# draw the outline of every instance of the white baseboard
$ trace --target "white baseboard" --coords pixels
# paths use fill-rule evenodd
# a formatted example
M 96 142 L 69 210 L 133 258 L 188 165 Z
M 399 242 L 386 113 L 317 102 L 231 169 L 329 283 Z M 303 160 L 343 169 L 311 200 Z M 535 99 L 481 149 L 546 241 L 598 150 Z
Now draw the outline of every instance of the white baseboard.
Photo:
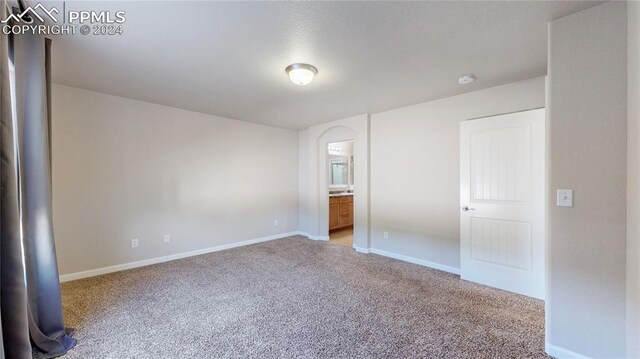
M 325 241 L 329 241 L 330 237 L 328 236 L 308 236 L 309 239 L 316 240 Z
M 453 267 L 440 264 L 416 258 L 408 256 L 382 250 L 373 248 L 371 248 L 368 252 L 375 254 L 396 259 L 419 265 L 451 273 L 455 274 L 460 275 L 460 269 Z
M 224 250 L 283 238 L 301 234 L 299 231 L 290 232 L 253 239 L 237 242 L 225 244 L 207 248 L 186 252 L 149 259 L 133 262 L 79 272 L 61 275 L 59 278 L 61 282 L 65 282 L 85 278 L 131 269 L 170 261 Z
M 322 236 L 310 235 L 310 234 L 306 232 L 298 231 L 297 234 L 303 236 L 307 237 L 308 239 L 317 240 L 327 241 L 330 239 L 329 236 Z
M 353 249 L 357 252 L 367 254 L 371 253 L 369 248 L 358 247 L 354 246 Z
M 545 342 L 545 349 L 546 353 L 555 358 L 560 359 L 590 359 L 590 357 L 562 348 L 549 343 L 550 342 Z
M 296 235 L 301 235 L 313 240 L 318 240 L 329 241 L 329 236 L 312 236 L 305 232 L 297 231 L 226 244 L 197 250 L 170 255 L 138 261 L 84 271 L 61 275 L 60 282 L 65 282 L 85 278 L 116 272 L 165 262 L 189 257 L 249 245 Z M 416 258 L 372 248 L 353 247 L 356 252 L 368 254 L 372 253 L 416 264 L 460 275 L 459 269 L 431 262 Z

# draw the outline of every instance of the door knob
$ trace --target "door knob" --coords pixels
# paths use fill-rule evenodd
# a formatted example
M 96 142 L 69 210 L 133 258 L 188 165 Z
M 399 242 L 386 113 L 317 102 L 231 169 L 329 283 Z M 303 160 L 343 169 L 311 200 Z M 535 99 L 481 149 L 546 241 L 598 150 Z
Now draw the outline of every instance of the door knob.
M 466 212 L 468 211 L 472 211 L 476 209 L 472 208 L 471 208 L 467 206 L 463 206 L 465 207 L 461 207 L 461 210 Z

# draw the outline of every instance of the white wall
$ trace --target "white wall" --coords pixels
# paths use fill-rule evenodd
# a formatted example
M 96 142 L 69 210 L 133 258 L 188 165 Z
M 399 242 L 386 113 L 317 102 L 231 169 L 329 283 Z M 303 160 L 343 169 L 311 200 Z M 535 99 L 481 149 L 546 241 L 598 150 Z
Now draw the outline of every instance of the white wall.
M 328 149 L 327 153 L 331 156 L 344 157 L 350 157 L 353 153 L 353 142 L 351 141 L 344 141 L 340 142 L 334 142 L 329 145 L 333 147 L 337 150 Z
M 460 264 L 459 180 L 460 158 L 459 152 L 460 122 L 469 119 L 541 107 L 545 107 L 545 79 L 541 77 L 393 110 L 371 115 L 371 246 L 375 249 L 406 256 L 459 270 Z M 383 231 L 389 232 L 389 239 L 383 239 Z
M 640 359 L 640 102 L 640 1 L 628 2 L 628 122 L 628 151 L 627 198 L 627 356 Z
M 53 85 L 53 210 L 57 250 L 60 273 L 65 274 L 146 259 L 283 233 L 297 231 L 298 165 L 298 132 L 207 115 L 59 85 Z M 139 238 L 139 248 L 131 249 L 131 238 Z M 163 234 L 171 234 L 171 243 L 163 244 Z M 273 220 L 279 220 L 279 225 L 274 227 Z
M 557 20 L 549 25 L 548 95 L 549 147 L 548 255 L 547 310 L 547 344 L 551 353 L 576 353 L 592 357 L 620 358 L 625 355 L 626 196 L 627 116 L 627 19 L 625 2 L 609 2 Z M 561 208 L 555 206 L 556 189 L 574 189 L 574 208 Z
M 300 231 L 308 235 L 310 234 L 309 212 L 310 206 L 309 200 L 310 194 L 309 161 L 309 130 L 303 130 L 298 133 L 298 147 L 299 151 L 298 158 L 298 222 Z

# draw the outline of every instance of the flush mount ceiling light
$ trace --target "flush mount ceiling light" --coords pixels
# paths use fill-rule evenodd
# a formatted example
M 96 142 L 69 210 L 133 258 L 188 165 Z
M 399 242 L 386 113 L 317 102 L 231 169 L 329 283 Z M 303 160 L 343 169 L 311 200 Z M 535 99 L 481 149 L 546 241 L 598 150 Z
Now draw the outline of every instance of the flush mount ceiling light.
M 458 80 L 458 82 L 460 85 L 464 85 L 469 84 L 475 81 L 476 77 L 472 74 L 462 75 Z
M 286 67 L 285 71 L 289 76 L 290 80 L 297 85 L 306 85 L 311 82 L 318 71 L 314 66 L 308 64 L 300 63 L 295 63 Z

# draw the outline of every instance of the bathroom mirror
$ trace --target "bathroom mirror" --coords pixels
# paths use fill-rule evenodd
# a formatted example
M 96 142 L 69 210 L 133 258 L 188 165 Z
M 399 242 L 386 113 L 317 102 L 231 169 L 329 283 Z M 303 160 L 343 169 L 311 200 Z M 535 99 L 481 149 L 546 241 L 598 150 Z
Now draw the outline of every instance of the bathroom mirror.
M 352 190 L 354 182 L 354 168 L 353 163 L 354 159 L 353 152 L 353 143 L 352 139 L 347 141 L 329 143 L 327 149 L 327 155 L 329 175 L 329 187 L 335 190 Z
M 348 160 L 345 156 L 345 158 L 330 159 L 331 167 L 331 185 L 336 186 L 345 186 L 349 184 L 349 167 Z

